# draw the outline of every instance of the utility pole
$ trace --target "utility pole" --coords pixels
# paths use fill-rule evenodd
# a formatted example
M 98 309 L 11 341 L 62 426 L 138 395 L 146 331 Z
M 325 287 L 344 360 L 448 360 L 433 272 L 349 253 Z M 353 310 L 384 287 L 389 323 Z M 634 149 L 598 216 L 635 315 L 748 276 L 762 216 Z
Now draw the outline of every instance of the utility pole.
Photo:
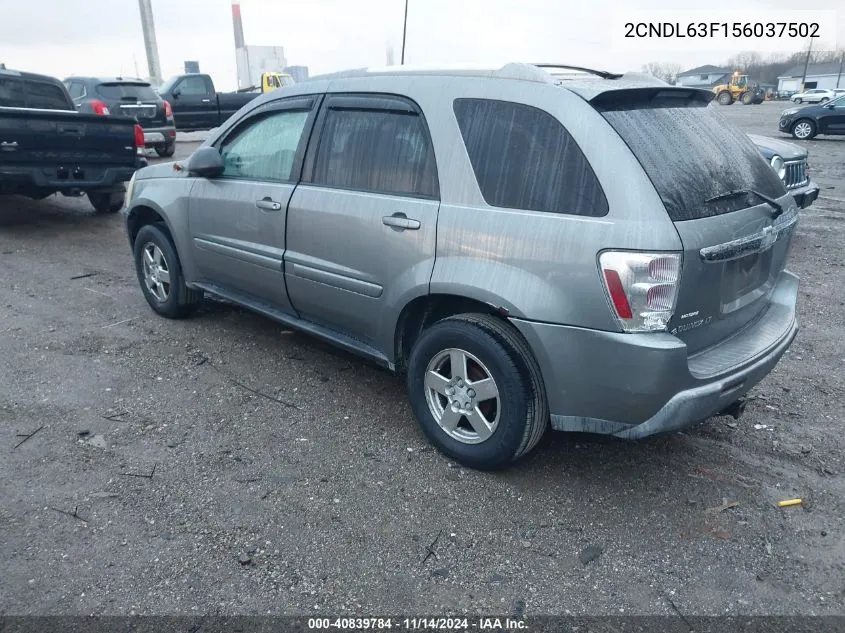
M 803 92 L 805 89 L 805 82 L 808 69 L 809 62 L 812 48 L 812 39 L 811 37 L 805 62 L 805 64 L 801 82 L 801 91 Z
M 139 0 L 139 6 L 149 72 L 151 82 L 155 85 L 161 84 L 161 74 L 154 23 L 151 2 L 151 0 Z
M 841 55 L 836 87 L 838 89 L 840 86 L 840 81 L 842 76 L 843 68 L 843 62 L 845 62 L 845 53 L 844 51 Z
M 405 7 L 403 27 L 402 49 L 401 52 L 401 60 L 400 64 L 404 66 L 405 60 L 405 51 L 406 35 L 407 27 L 408 5 L 409 0 L 405 0 Z

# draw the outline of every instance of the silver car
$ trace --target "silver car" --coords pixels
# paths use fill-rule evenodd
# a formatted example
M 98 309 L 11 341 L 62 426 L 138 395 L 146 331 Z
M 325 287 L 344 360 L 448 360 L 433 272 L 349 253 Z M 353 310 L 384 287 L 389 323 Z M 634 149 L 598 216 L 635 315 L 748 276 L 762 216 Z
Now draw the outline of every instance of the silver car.
M 232 301 L 404 374 L 414 414 L 429 440 L 449 457 L 474 468 L 499 469 L 532 450 L 548 428 L 637 438 L 680 429 L 723 412 L 740 413 L 743 395 L 770 372 L 796 336 L 797 277 L 784 269 L 798 213 L 795 202 L 753 143 L 710 106 L 710 91 L 672 87 L 645 78 L 577 71 L 561 78 L 536 65 L 510 64 L 502 67 L 438 70 L 395 67 L 323 76 L 258 97 L 229 120 L 184 163 L 159 164 L 139 171 L 129 189 L 124 214 L 141 288 L 153 310 L 164 317 L 184 317 L 198 306 L 204 294 Z

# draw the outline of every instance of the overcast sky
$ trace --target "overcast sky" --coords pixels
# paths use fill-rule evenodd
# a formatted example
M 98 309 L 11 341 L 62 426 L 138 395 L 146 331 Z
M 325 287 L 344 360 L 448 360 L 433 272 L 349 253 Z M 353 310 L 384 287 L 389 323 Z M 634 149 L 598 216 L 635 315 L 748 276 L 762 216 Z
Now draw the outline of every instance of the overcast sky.
M 608 16 L 622 11 L 669 9 L 684 5 L 675 0 L 409 0 L 406 63 L 421 64 L 456 62 L 547 61 L 604 68 L 615 71 L 636 70 L 649 61 L 672 61 L 686 68 L 707 63 L 721 63 L 730 53 L 723 51 L 651 51 L 623 54 L 613 50 Z M 148 75 L 137 0 L 0 0 L 0 60 L 10 68 L 46 73 L 62 78 L 70 74 L 109 75 Z M 394 46 L 397 63 L 400 55 L 404 0 L 240 0 L 247 44 L 284 46 L 288 64 L 308 65 L 313 74 L 361 66 L 384 65 L 388 42 Z M 231 20 L 231 0 L 152 0 L 163 77 L 182 72 L 184 60 L 199 60 L 202 71 L 210 73 L 221 90 L 236 86 L 234 44 Z M 839 46 L 845 45 L 845 9 L 838 0 L 707 0 L 705 7 L 719 20 L 719 12 L 737 8 L 759 10 L 780 7 L 790 9 L 840 9 L 837 21 Z

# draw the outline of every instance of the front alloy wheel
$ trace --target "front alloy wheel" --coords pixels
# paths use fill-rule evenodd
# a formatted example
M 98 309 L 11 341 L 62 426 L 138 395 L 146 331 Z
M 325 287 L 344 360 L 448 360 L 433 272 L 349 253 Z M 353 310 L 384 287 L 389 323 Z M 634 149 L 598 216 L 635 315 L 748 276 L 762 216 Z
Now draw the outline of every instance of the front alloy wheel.
M 814 134 L 814 125 L 809 121 L 803 120 L 798 122 L 794 125 L 792 133 L 795 138 L 801 140 L 806 140 L 811 138 Z
M 143 255 L 143 267 L 144 281 L 148 290 L 153 296 L 157 300 L 161 303 L 165 303 L 169 298 L 171 289 L 170 268 L 164 255 L 160 248 L 154 242 L 148 242 L 142 247 Z

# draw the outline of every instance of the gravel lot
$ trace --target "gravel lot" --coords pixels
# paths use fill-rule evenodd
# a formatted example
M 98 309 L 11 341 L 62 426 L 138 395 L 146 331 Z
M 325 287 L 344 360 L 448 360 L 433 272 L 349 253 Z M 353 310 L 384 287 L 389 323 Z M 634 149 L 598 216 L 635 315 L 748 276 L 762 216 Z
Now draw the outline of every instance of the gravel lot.
M 801 276 L 801 333 L 773 374 L 754 390 L 744 418 L 714 418 L 688 432 L 636 442 L 549 433 L 535 452 L 506 473 L 484 474 L 457 467 L 428 446 L 411 415 L 401 379 L 240 309 L 210 301 L 197 317 L 178 323 L 155 317 L 142 298 L 119 216 L 94 217 L 85 200 L 52 197 L 39 203 L 12 197 L 0 201 L 0 444 L 0 533 L 4 562 L 0 580 L 0 614 L 342 614 L 476 612 L 540 614 L 844 614 L 845 610 L 845 469 L 842 432 L 845 355 L 845 269 L 845 137 L 808 141 L 813 177 L 823 185 L 822 198 L 802 215 L 789 267 Z M 721 108 L 748 132 L 774 135 L 783 103 Z M 801 497 L 803 506 L 780 509 L 776 501 Z M 179 156 L 186 156 L 196 144 L 179 143 Z

